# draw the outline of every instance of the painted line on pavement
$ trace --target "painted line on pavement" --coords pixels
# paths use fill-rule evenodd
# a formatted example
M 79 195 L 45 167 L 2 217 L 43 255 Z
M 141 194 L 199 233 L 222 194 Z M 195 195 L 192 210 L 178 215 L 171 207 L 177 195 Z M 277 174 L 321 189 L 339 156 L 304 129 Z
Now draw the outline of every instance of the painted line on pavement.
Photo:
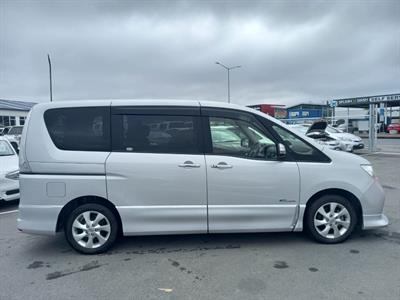
M 10 211 L 0 212 L 0 215 L 4 214 L 8 214 L 16 212 L 18 212 L 18 210 L 14 210 Z
M 400 153 L 398 152 L 376 152 L 376 154 L 391 155 L 400 155 Z

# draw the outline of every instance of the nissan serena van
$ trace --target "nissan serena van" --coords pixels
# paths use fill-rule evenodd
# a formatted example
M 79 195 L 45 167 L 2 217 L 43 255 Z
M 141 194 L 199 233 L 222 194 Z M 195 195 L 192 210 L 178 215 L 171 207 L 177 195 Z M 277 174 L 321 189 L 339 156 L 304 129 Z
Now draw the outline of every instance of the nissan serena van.
M 119 235 L 142 235 L 249 232 L 306 231 L 316 241 L 329 244 L 343 242 L 358 228 L 369 229 L 387 226 L 388 220 L 383 213 L 384 193 L 368 161 L 356 155 L 332 150 L 296 133 L 284 124 L 251 108 L 221 103 L 190 101 L 150 100 L 119 100 L 115 101 L 73 101 L 39 104 L 33 107 L 24 127 L 20 147 L 20 199 L 18 227 L 22 232 L 52 235 L 63 230 L 68 243 L 77 251 L 88 254 L 104 252 L 112 246 Z

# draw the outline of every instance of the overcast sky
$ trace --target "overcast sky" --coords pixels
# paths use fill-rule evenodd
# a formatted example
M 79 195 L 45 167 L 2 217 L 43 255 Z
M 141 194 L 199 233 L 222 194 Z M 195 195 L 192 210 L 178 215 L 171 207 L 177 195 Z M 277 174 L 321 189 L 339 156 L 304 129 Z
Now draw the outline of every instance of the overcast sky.
M 293 104 L 303 101 L 323 102 L 329 99 L 400 92 L 400 1 L 276 1 L 70 1 L 16 1 L 0 0 L 0 98 L 41 102 L 49 100 L 47 53 L 51 55 L 53 67 L 53 100 L 82 99 L 139 98 L 199 99 L 227 101 L 227 72 L 214 62 L 219 61 L 227 65 L 242 65 L 241 69 L 231 70 L 231 102 L 243 104 L 264 103 Z

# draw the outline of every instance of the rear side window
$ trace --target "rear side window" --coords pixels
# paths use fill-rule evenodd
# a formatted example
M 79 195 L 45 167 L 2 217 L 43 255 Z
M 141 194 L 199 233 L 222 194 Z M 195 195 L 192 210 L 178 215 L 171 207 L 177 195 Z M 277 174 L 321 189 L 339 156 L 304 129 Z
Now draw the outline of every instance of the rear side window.
M 201 138 L 199 130 L 201 121 L 199 116 L 183 116 L 161 115 L 133 115 L 127 114 L 125 115 L 113 115 L 113 150 L 121 152 L 161 153 L 174 153 L 197 154 L 201 153 Z
M 58 148 L 62 150 L 85 151 L 110 151 L 110 107 L 77 107 L 75 108 L 60 108 L 47 110 L 44 115 L 45 124 L 52 140 L 56 146 Z

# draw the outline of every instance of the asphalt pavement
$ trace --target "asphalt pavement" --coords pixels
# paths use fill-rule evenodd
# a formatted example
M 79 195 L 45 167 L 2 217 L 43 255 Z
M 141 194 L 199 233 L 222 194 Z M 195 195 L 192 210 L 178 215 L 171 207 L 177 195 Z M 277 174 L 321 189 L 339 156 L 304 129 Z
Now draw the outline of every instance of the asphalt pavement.
M 105 254 L 93 256 L 85 256 L 72 251 L 61 233 L 55 237 L 47 237 L 23 234 L 16 230 L 17 204 L 0 205 L 0 299 L 205 299 L 396 299 L 400 299 L 400 155 L 368 155 L 364 156 L 372 162 L 386 193 L 385 213 L 389 217 L 390 225 L 383 229 L 359 232 L 345 243 L 334 245 L 321 245 L 310 240 L 302 233 L 270 233 L 129 237 L 121 239 L 111 251 Z

